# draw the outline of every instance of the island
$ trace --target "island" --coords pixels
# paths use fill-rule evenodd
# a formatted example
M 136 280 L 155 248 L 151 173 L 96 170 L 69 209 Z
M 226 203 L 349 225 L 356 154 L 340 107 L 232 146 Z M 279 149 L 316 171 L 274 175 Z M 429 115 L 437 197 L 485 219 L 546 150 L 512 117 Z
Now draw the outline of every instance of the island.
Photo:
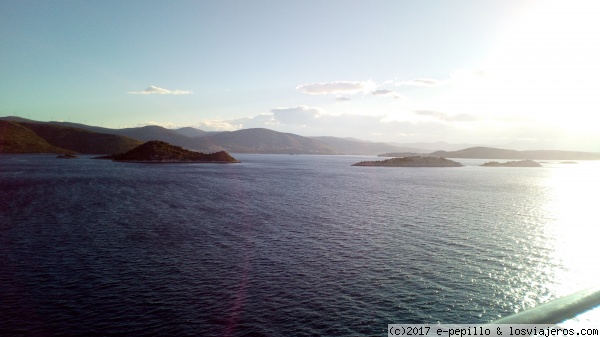
M 379 161 L 364 161 L 356 163 L 351 166 L 372 166 L 395 167 L 460 167 L 464 166 L 461 163 L 439 157 L 432 157 L 413 156 L 409 157 L 403 157 L 393 158 L 385 160 Z
M 528 160 L 516 161 L 511 161 L 503 163 L 493 161 L 491 162 L 487 162 L 479 166 L 490 167 L 543 167 L 540 164 L 532 160 L 526 159 Z
M 181 147 L 172 145 L 166 142 L 160 141 L 148 141 L 127 152 L 119 154 L 97 157 L 94 159 L 110 159 L 114 161 L 121 162 L 152 163 L 238 163 L 240 162 L 224 151 L 217 152 L 208 154 L 184 149 Z
M 63 155 L 59 155 L 55 158 L 68 159 L 74 159 L 78 158 L 78 156 L 71 154 L 67 153 Z

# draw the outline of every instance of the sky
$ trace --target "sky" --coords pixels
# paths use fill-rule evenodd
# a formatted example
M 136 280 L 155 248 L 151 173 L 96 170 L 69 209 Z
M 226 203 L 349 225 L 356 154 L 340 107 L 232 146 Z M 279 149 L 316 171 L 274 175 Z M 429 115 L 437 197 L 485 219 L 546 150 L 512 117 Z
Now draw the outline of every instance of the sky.
M 519 149 L 562 149 L 600 152 L 600 1 L 465 0 L 279 1 L 155 1 L 151 0 L 55 1 L 0 0 L 0 116 L 17 116 L 43 121 L 66 121 L 115 128 L 133 127 L 153 124 L 171 128 L 191 126 L 210 131 L 232 130 L 260 127 L 307 136 L 337 136 L 398 143 L 433 142 L 465 143 Z

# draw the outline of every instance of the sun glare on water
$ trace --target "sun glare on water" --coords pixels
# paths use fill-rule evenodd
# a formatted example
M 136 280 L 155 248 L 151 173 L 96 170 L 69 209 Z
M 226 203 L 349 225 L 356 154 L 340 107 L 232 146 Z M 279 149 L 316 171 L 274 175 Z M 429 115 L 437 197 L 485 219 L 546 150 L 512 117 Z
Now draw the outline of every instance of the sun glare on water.
M 547 211 L 549 215 L 546 229 L 553 239 L 553 247 L 555 263 L 563 269 L 554 274 L 557 295 L 562 296 L 593 286 L 597 286 L 600 279 L 600 270 L 597 266 L 600 253 L 600 230 L 598 223 L 600 212 L 598 205 L 600 190 L 600 178 L 597 173 L 600 167 L 597 162 L 581 162 L 571 167 L 555 168 L 548 179 L 548 185 L 550 189 L 550 199 L 547 205 Z

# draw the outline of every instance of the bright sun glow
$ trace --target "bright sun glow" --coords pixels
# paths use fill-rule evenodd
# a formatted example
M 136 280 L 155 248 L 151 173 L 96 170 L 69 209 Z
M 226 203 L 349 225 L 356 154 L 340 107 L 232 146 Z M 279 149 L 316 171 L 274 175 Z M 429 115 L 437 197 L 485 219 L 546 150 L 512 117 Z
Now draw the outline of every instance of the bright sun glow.
M 502 116 L 518 116 L 530 118 L 539 122 L 560 126 L 571 132 L 594 131 L 596 118 L 600 105 L 600 100 L 597 91 L 600 86 L 600 26 L 600 2 L 590 1 L 540 1 L 525 10 L 498 41 L 486 60 L 481 65 L 481 76 L 458 76 L 454 78 L 455 90 L 444 103 L 451 107 L 455 111 L 484 114 L 497 117 Z

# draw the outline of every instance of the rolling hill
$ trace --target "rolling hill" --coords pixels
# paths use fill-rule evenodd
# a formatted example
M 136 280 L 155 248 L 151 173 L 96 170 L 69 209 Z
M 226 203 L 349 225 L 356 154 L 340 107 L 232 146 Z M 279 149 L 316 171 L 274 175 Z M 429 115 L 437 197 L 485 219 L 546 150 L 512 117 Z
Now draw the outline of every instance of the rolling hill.
M 337 154 L 336 150 L 321 141 L 289 133 L 283 133 L 261 128 L 251 128 L 214 135 L 195 139 L 195 143 L 200 149 L 209 151 L 222 150 L 235 153 L 275 153 L 298 154 Z
M 50 144 L 44 139 L 31 130 L 17 123 L 1 120 L 0 121 L 0 153 L 56 153 L 71 154 L 75 152 L 73 151 L 61 148 Z
M 94 132 L 78 128 L 70 127 L 41 123 L 18 123 L 31 130 L 51 144 L 66 149 L 85 154 L 109 154 L 125 152 L 141 144 L 141 142 L 137 140 L 122 136 Z
M 224 132 L 216 131 L 206 131 L 202 130 L 192 127 L 181 127 L 183 128 L 174 129 L 172 130 L 182 135 L 194 138 L 198 137 L 202 137 L 206 136 L 215 135 Z
M 547 160 L 596 160 L 600 159 L 600 154 L 594 153 L 570 151 L 548 150 L 535 150 L 521 151 L 484 147 L 473 147 L 457 151 L 437 151 L 429 154 L 435 156 L 449 158 L 461 158 L 484 159 L 524 159 Z
M 28 144 L 30 145 L 23 145 L 22 151 L 29 153 L 40 153 L 33 147 L 28 151 L 23 150 L 32 144 L 24 139 L 33 140 L 30 134 L 33 134 L 42 139 L 49 145 L 58 148 L 50 152 L 53 153 L 72 153 L 95 154 L 111 154 L 125 152 L 141 144 L 143 142 L 127 137 L 113 134 L 96 132 L 91 130 L 111 130 L 106 128 L 92 127 L 83 124 L 52 122 L 42 122 L 30 120 L 18 117 L 1 117 L 0 121 L 4 123 L 12 123 L 32 132 L 25 138 L 23 136 L 25 131 L 21 130 L 18 143 Z M 11 134 L 10 138 L 13 143 L 16 138 L 14 134 Z M 72 125 L 84 126 L 86 128 L 73 127 Z
M 399 151 L 404 151 L 409 150 L 385 143 L 371 142 L 333 137 L 322 136 L 320 137 L 310 137 L 324 143 L 333 148 L 338 154 L 355 155 L 373 155 L 386 152 Z
M 190 150 L 205 152 L 226 151 L 233 153 L 338 154 L 373 155 L 388 152 L 384 156 L 396 157 L 415 156 L 432 156 L 450 158 L 507 159 L 566 160 L 581 160 L 600 159 L 600 153 L 544 150 L 530 151 L 521 151 L 484 147 L 471 147 L 455 151 L 439 151 L 428 153 L 422 153 L 423 149 L 402 147 L 386 143 L 381 143 L 334 137 L 305 137 L 289 133 L 284 133 L 262 128 L 254 128 L 228 132 L 209 132 L 189 127 L 177 129 L 168 129 L 158 126 L 149 126 L 120 129 L 112 129 L 67 122 L 39 122 L 16 117 L 2 117 L 0 119 L 24 127 L 43 139 L 50 146 L 81 153 L 112 154 L 125 152 L 146 141 L 159 140 Z M 43 149 L 43 145 L 33 146 L 31 142 L 25 142 L 20 151 L 25 151 L 29 145 L 33 149 Z M 11 148 L 17 149 L 15 142 L 11 140 Z M 414 143 L 414 145 L 423 145 L 426 143 Z M 8 139 L 5 135 L 5 145 Z

